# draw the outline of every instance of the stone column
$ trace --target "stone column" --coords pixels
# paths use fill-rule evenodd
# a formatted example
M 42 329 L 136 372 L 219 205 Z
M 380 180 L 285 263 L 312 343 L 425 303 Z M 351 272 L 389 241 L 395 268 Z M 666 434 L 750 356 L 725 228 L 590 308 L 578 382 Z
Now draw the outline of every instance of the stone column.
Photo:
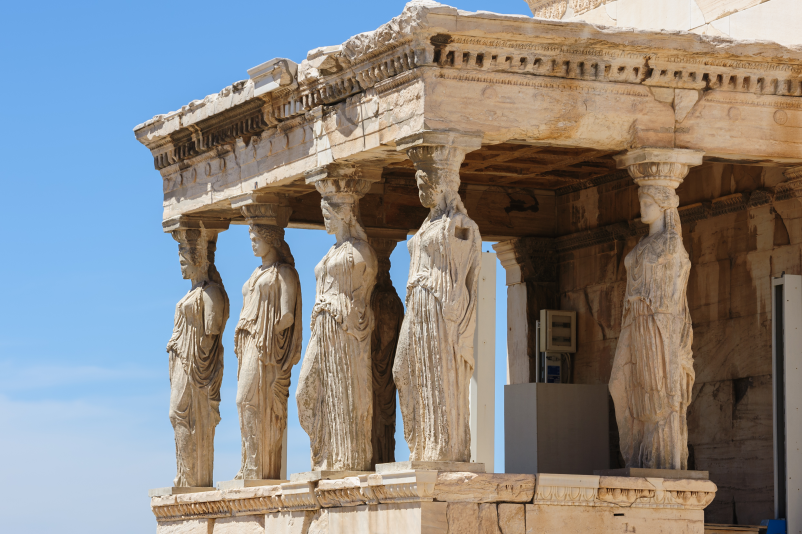
M 468 215 L 458 193 L 460 183 L 459 168 L 467 152 L 480 148 L 482 137 L 450 131 L 424 131 L 397 141 L 397 148 L 406 152 L 417 169 L 416 179 L 422 204 L 431 212 L 409 243 L 411 260 L 407 294 L 407 308 L 399 341 L 393 373 L 399 393 L 405 435 L 412 461 L 469 462 L 471 449 L 470 442 L 469 391 L 474 365 L 473 349 L 478 283 L 481 259 L 481 238 L 478 227 Z
M 676 190 L 692 166 L 701 164 L 703 153 L 679 149 L 637 149 L 615 157 L 619 168 L 626 168 L 639 187 L 638 193 L 641 211 L 641 221 L 649 226 L 649 232 L 626 257 L 627 285 L 623 309 L 622 327 L 617 346 L 609 387 L 614 402 L 620 437 L 621 451 L 628 468 L 687 469 L 688 457 L 686 416 L 695 377 L 691 347 L 693 339 L 691 318 L 688 309 L 686 293 L 691 264 L 683 244 Z
M 316 300 L 311 319 L 311 337 L 302 366 L 296 397 L 301 425 L 310 437 L 312 471 L 365 471 L 370 469 L 372 456 L 373 378 L 371 363 L 371 337 L 374 325 L 374 315 L 370 305 L 378 268 L 376 256 L 359 218 L 359 199 L 370 189 L 371 183 L 354 164 L 332 164 L 307 173 L 306 181 L 315 185 L 322 197 L 321 203 L 327 232 L 336 236 L 336 242 L 316 268 Z
M 240 208 L 249 226 L 249 233 L 254 254 L 261 261 L 243 286 L 243 305 L 234 335 L 238 383 L 236 400 L 242 437 L 241 467 L 233 482 L 220 483 L 227 488 L 270 484 L 286 479 L 286 456 L 285 443 L 287 420 L 287 407 L 292 369 L 300 360 L 302 340 L 301 306 L 302 300 L 299 278 L 294 266 L 294 259 L 283 234 L 291 213 L 284 195 L 265 193 L 248 193 L 232 200 L 232 207 Z
M 493 246 L 506 273 L 506 283 L 508 288 L 507 305 L 507 384 L 519 384 L 535 382 L 537 365 L 536 325 L 541 309 L 559 309 L 560 305 L 556 256 L 552 239 L 541 238 L 521 238 L 498 243 Z
M 376 253 L 378 266 L 377 280 L 371 300 L 371 308 L 376 321 L 371 340 L 371 350 L 373 385 L 373 457 L 371 463 L 371 470 L 378 464 L 394 462 L 396 415 L 396 387 L 393 380 L 392 371 L 401 325 L 404 315 L 404 306 L 393 285 L 390 276 L 390 257 L 398 242 L 406 240 L 406 232 L 368 229 L 369 242 Z
M 173 333 L 167 345 L 171 390 L 169 417 L 175 432 L 177 472 L 173 487 L 211 489 L 213 485 L 214 439 L 215 429 L 220 420 L 220 390 L 223 374 L 223 354 L 222 337 L 229 313 L 229 301 L 221 278 L 214 265 L 214 259 L 218 233 L 228 228 L 229 220 L 192 217 L 179 217 L 164 222 L 163 227 L 179 244 L 179 254 L 182 276 L 192 282 L 190 290 L 179 302 L 176 307 Z

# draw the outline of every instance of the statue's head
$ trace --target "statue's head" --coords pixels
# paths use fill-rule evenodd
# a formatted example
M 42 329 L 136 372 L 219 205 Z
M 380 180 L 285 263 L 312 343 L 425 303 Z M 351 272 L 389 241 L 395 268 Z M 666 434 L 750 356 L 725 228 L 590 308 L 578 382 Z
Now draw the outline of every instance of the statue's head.
M 183 279 L 196 280 L 206 278 L 208 274 L 209 258 L 209 249 L 210 243 L 204 231 L 198 229 L 174 230 L 171 235 L 179 244 L 179 260 Z
M 335 235 L 340 239 L 353 237 L 363 240 L 367 239 L 361 226 L 359 208 L 359 199 L 367 193 L 370 188 L 370 182 L 361 179 L 345 178 L 327 178 L 315 182 L 315 186 L 321 194 L 321 208 L 327 233 Z
M 346 202 L 337 203 L 328 201 L 324 198 L 321 202 L 322 211 L 326 232 L 333 235 L 340 235 L 347 230 L 351 220 L 354 216 L 353 211 L 353 206 Z
M 639 187 L 638 194 L 640 205 L 641 221 L 645 224 L 649 225 L 664 217 L 667 210 L 676 209 L 679 205 L 679 198 L 674 189 L 669 187 L 656 185 L 647 185 Z
M 263 257 L 268 255 L 273 250 L 279 251 L 283 245 L 284 230 L 277 226 L 262 224 L 251 224 L 249 234 L 251 241 L 254 254 L 257 257 Z
M 263 258 L 269 254 L 272 250 L 276 251 L 279 262 L 290 264 L 294 266 L 295 262 L 288 245 L 284 239 L 285 233 L 284 229 L 280 226 L 269 224 L 257 224 L 251 223 L 249 233 L 252 244 L 253 251 L 255 256 Z

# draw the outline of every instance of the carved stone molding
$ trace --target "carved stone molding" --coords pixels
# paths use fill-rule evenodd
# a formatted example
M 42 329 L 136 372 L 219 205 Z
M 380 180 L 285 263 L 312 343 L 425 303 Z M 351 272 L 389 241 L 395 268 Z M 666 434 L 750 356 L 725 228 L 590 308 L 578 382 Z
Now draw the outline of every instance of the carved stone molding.
M 482 138 L 481 134 L 475 134 L 443 130 L 437 131 L 427 130 L 399 139 L 396 143 L 397 150 L 406 152 L 418 171 L 423 171 L 432 179 L 440 180 L 447 184 L 450 189 L 456 190 L 460 185 L 459 169 L 467 153 L 481 148 Z
M 316 482 L 289 482 L 281 485 L 186 494 L 151 498 L 152 511 L 159 522 L 310 510 L 377 504 L 426 502 L 501 503 L 531 503 L 538 505 L 691 509 L 703 509 L 714 500 L 717 488 L 713 482 L 701 480 L 542 474 L 534 475 L 459 473 L 430 470 L 414 470 L 391 473 L 380 473 Z
M 363 493 L 359 477 L 348 477 L 343 479 L 333 480 L 321 480 L 315 492 L 319 502 L 322 507 L 343 507 L 358 506 L 366 503 L 370 500 Z
M 377 503 L 422 502 L 432 501 L 434 497 L 434 491 L 437 480 L 437 471 L 429 470 L 416 470 L 403 472 L 363 475 L 360 479 L 364 493 L 369 496 Z
M 316 510 L 320 508 L 320 504 L 315 493 L 315 482 L 293 482 L 281 484 L 281 510 L 288 511 Z
M 227 230 L 230 225 L 229 219 L 183 215 L 181 216 L 172 218 L 167 220 L 162 223 L 164 233 L 171 233 L 178 230 L 189 230 L 194 229 L 217 233 Z
M 534 17 L 557 20 L 562 19 L 566 12 L 569 0 L 526 0 L 532 12 Z M 570 2 L 574 16 L 579 15 L 606 4 L 613 0 L 570 0 Z
M 649 148 L 642 148 L 629 151 L 623 154 L 613 156 L 619 168 L 626 168 L 633 179 L 639 186 L 651 185 L 668 187 L 675 189 L 681 184 L 692 166 L 701 165 L 703 160 L 703 152 L 683 149 Z
M 381 179 L 381 169 L 376 167 L 367 167 L 350 163 L 333 163 L 326 166 L 313 169 L 305 174 L 305 183 L 314 185 L 318 191 L 324 198 L 328 198 L 335 202 L 347 202 L 352 204 L 356 202 L 370 190 L 371 184 Z
M 283 194 L 267 193 L 249 193 L 233 198 L 231 201 L 232 208 L 239 208 L 245 218 L 245 224 L 259 224 L 275 226 L 283 228 L 287 227 L 292 210 L 288 205 L 287 196 Z

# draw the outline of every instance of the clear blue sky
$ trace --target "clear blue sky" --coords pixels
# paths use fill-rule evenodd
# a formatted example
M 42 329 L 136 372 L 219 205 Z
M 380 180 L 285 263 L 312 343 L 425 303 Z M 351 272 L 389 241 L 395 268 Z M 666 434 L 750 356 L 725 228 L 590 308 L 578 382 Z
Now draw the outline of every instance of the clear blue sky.
M 161 180 L 148 151 L 135 140 L 132 127 L 247 77 L 246 70 L 276 56 L 301 61 L 312 48 L 341 43 L 353 34 L 374 29 L 402 11 L 404 1 L 276 2 L 236 3 L 139 0 L 135 2 L 9 2 L 3 8 L 0 133 L 5 154 L 0 170 L 0 196 L 5 234 L 0 255 L 0 279 L 4 281 L 0 310 L 0 509 L 4 532 L 118 534 L 156 532 L 146 489 L 169 485 L 175 473 L 173 432 L 168 419 L 169 386 L 165 346 L 171 332 L 175 304 L 189 288 L 180 275 L 176 243 L 161 231 Z M 240 288 L 255 266 L 245 227 L 235 227 L 221 235 L 216 261 L 230 295 L 232 314 L 224 337 L 226 370 L 222 392 L 222 421 L 216 431 L 215 480 L 231 479 L 238 469 L 240 442 L 235 403 L 236 369 L 232 335 L 241 302 Z M 304 300 L 304 344 L 309 339 L 308 324 L 314 296 L 314 267 L 333 241 L 323 231 L 289 230 L 287 239 L 297 259 Z M 501 265 L 498 269 L 496 471 L 503 471 L 502 385 L 505 377 L 505 290 Z M 290 397 L 289 471 L 309 470 L 309 439 L 298 425 L 294 399 Z M 458 0 L 450 3 L 461 9 L 530 14 L 524 0 Z M 392 279 L 403 299 L 409 259 L 403 243 L 393 256 Z M 399 433 L 399 459 L 409 454 Z M 290 394 L 294 396 L 297 368 Z

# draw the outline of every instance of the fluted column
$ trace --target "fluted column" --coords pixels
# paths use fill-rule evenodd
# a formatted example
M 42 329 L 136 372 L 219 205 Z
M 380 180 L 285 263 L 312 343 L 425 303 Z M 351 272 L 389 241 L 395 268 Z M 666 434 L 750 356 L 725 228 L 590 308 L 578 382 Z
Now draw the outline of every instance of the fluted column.
M 399 140 L 396 148 L 405 151 L 417 170 L 416 179 L 422 204 L 430 210 L 429 215 L 409 243 L 411 261 L 406 301 L 407 307 L 393 370 L 404 422 L 404 431 L 413 461 L 440 461 L 469 462 L 471 453 L 469 405 L 470 382 L 474 366 L 473 348 L 478 285 L 481 257 L 481 238 L 478 227 L 468 215 L 458 193 L 460 183 L 459 168 L 467 152 L 481 147 L 481 137 L 452 131 L 425 131 Z
M 662 469 L 688 469 L 688 436 L 686 415 L 695 379 L 691 347 L 693 339 L 691 318 L 688 309 L 686 293 L 691 264 L 688 254 L 683 245 L 676 189 L 682 182 L 691 167 L 702 163 L 702 152 L 678 149 L 637 149 L 615 157 L 619 168 L 626 168 L 639 187 L 638 193 L 641 211 L 641 221 L 649 227 L 649 232 L 626 257 L 627 285 L 623 308 L 622 329 L 618 341 L 609 387 L 615 406 L 622 452 L 627 467 Z
M 179 258 L 183 278 L 191 281 L 191 288 L 176 306 L 173 334 L 167 345 L 171 390 L 169 416 L 175 433 L 177 472 L 173 487 L 212 488 L 213 484 L 214 437 L 216 427 L 220 420 L 219 404 L 224 361 L 222 341 L 223 333 L 229 313 L 229 301 L 221 278 L 214 265 L 217 236 L 230 225 L 228 220 L 195 217 L 179 217 L 164 222 L 163 227 L 179 244 Z
M 371 337 L 374 325 L 374 315 L 370 305 L 377 274 L 377 259 L 359 218 L 359 200 L 371 187 L 370 176 L 354 164 L 332 164 L 307 173 L 306 182 L 313 183 L 322 196 L 321 204 L 327 232 L 336 236 L 336 242 L 315 269 L 317 281 L 315 306 L 312 311 L 311 326 L 312 334 L 302 366 L 296 398 L 301 425 L 310 436 L 312 469 L 316 471 L 364 471 L 370 469 L 372 456 L 373 384 L 371 361 Z

